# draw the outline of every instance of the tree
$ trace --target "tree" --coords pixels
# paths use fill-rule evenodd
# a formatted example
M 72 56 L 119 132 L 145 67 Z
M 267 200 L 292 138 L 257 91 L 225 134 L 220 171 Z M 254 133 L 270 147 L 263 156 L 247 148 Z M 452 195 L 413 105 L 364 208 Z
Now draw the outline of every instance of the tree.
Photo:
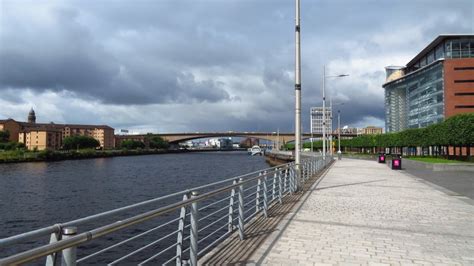
M 72 136 L 64 138 L 63 143 L 63 149 L 68 150 L 79 149 L 96 148 L 100 146 L 100 142 L 95 139 L 91 137 L 85 136 Z
M 4 143 L 9 141 L 10 134 L 9 131 L 0 131 L 0 143 Z
M 145 148 L 145 144 L 144 143 L 140 141 L 129 140 L 125 140 L 123 141 L 122 141 L 120 146 L 121 146 L 122 149 L 127 149 L 132 150 L 140 148 Z
M 169 143 L 162 138 L 163 137 L 157 136 L 147 136 L 149 142 L 150 148 L 157 149 L 166 149 L 169 147 Z

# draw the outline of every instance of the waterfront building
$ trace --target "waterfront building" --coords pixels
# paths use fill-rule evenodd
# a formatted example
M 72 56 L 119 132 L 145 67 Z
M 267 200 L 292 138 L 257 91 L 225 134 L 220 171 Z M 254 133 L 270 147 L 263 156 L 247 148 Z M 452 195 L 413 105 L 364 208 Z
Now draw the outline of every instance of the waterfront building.
M 9 133 L 9 141 L 14 142 L 18 142 L 19 138 L 19 134 L 22 128 L 22 127 L 19 122 L 16 121 L 10 118 L 5 120 L 0 120 L 0 131 L 8 131 Z
M 323 132 L 323 107 L 312 107 L 310 113 L 310 123 L 311 133 L 316 134 L 322 134 Z M 326 134 L 331 134 L 332 130 L 332 118 L 331 120 L 332 115 L 331 108 L 326 106 L 325 110 L 326 130 Z
M 62 141 L 63 137 L 61 129 L 49 127 L 28 127 L 19 133 L 19 142 L 24 143 L 25 147 L 29 150 L 46 150 L 44 149 L 55 150 L 60 149 L 62 145 Z
M 114 129 L 106 125 L 84 125 L 68 124 L 64 124 L 62 128 L 64 137 L 73 136 L 86 136 L 91 137 L 95 139 L 100 142 L 100 147 L 104 149 L 111 149 L 115 147 L 114 141 L 115 137 L 114 133 Z
M 88 125 L 66 124 L 44 123 L 36 123 L 36 116 L 34 111 L 32 108 L 28 115 L 28 122 L 20 122 L 12 119 L 0 120 L 0 130 L 10 132 L 10 141 L 24 143 L 28 149 L 35 149 L 39 150 L 48 149 L 57 149 L 61 147 L 63 138 L 71 136 L 88 136 L 98 140 L 102 149 L 111 149 L 115 147 L 114 129 L 106 125 Z M 60 132 L 60 140 L 57 139 L 59 135 Z
M 449 117 L 461 113 L 474 112 L 474 35 L 440 35 L 403 67 L 386 66 L 386 81 L 383 87 L 385 91 L 385 122 L 386 132 L 396 132 L 411 128 L 419 128 L 440 122 Z

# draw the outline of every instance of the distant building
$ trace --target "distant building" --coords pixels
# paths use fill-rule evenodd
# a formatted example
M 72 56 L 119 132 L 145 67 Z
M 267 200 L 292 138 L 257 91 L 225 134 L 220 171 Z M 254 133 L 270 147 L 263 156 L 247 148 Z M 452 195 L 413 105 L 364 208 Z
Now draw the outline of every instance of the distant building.
M 259 146 L 259 139 L 253 138 L 246 138 L 240 142 L 240 147 L 247 148 L 248 148 L 252 147 L 256 145 L 257 146 Z
M 0 130 L 7 131 L 10 133 L 10 141 L 19 142 L 24 143 L 28 149 L 35 149 L 39 150 L 50 149 L 56 149 L 60 148 L 62 144 L 62 140 L 66 137 L 79 135 L 80 136 L 89 136 L 99 141 L 101 148 L 106 149 L 114 148 L 115 144 L 114 137 L 114 129 L 105 125 L 88 125 L 66 124 L 44 123 L 36 123 L 36 116 L 34 111 L 32 108 L 28 115 L 28 122 L 19 122 L 12 119 L 0 120 Z
M 310 112 L 311 122 L 310 120 L 311 133 L 318 134 L 322 134 L 323 132 L 323 107 L 312 107 Z M 332 113 L 330 108 L 326 106 L 325 111 L 326 129 L 326 133 L 329 134 L 332 132 L 332 118 L 331 120 Z
M 365 128 L 361 128 L 357 133 L 359 135 L 365 135 L 382 134 L 383 132 L 383 128 L 379 127 L 369 126 Z
M 348 126 L 341 128 L 341 134 L 352 134 L 357 135 L 359 130 L 358 128 L 352 127 L 346 127 Z M 339 133 L 339 129 L 335 129 L 337 130 L 334 130 L 334 134 L 338 134 Z
M 386 132 L 397 132 L 405 129 L 425 127 L 442 121 L 447 118 L 456 114 L 474 112 L 474 35 L 440 35 L 411 60 L 405 67 L 386 67 L 386 83 L 382 86 L 385 90 L 385 124 Z
M 222 149 L 232 149 L 233 144 L 232 139 L 233 138 L 212 138 L 206 141 L 206 146 L 211 147 Z

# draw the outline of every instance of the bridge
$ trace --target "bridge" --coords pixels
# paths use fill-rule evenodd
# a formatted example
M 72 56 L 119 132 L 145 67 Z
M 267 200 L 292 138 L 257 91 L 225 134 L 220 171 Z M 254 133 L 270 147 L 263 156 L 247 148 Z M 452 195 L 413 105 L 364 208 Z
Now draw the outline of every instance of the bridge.
M 211 138 L 222 137 L 237 137 L 252 138 L 266 140 L 283 144 L 294 141 L 295 133 L 287 133 L 265 132 L 240 132 L 228 131 L 226 132 L 205 132 L 183 133 L 163 133 L 153 134 L 153 136 L 159 136 L 170 143 L 175 144 L 195 139 Z M 120 142 L 124 140 L 134 140 L 141 141 L 146 143 L 146 137 L 149 135 L 144 134 L 140 135 L 116 135 L 116 143 Z M 321 138 L 323 134 L 315 133 L 302 133 L 302 139 Z M 357 136 L 357 134 L 341 134 L 341 139 L 346 138 L 352 138 Z M 332 134 L 336 137 L 337 137 L 337 134 Z

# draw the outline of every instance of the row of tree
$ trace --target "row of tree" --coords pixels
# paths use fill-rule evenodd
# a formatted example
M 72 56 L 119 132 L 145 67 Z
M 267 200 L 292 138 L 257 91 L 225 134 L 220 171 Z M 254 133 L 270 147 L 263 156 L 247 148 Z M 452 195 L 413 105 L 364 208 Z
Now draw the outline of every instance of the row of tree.
M 125 149 L 131 150 L 136 149 L 142 149 L 147 148 L 147 144 L 148 144 L 148 148 L 155 149 L 168 149 L 169 147 L 169 143 L 162 138 L 162 137 L 150 134 L 148 134 L 145 138 L 145 142 L 133 140 L 125 140 L 121 142 L 120 147 L 120 148 Z
M 341 149 L 346 150 L 362 152 L 373 152 L 384 151 L 388 148 L 391 153 L 398 152 L 407 151 L 408 155 L 416 155 L 420 150 L 433 155 L 446 155 L 448 147 L 454 147 L 454 149 L 464 147 L 469 157 L 470 155 L 470 148 L 474 146 L 474 113 L 462 114 L 451 117 L 442 122 L 424 128 L 408 129 L 400 132 L 374 135 L 363 135 L 350 139 L 341 139 Z M 322 141 L 317 141 L 313 143 L 313 148 L 318 149 L 322 148 Z M 305 143 L 303 148 L 310 148 L 311 143 Z M 294 149 L 294 145 L 288 145 L 287 148 Z
M 64 150 L 86 149 L 94 149 L 100 147 L 100 142 L 95 139 L 91 137 L 85 136 L 70 136 L 63 139 L 63 146 L 62 146 Z
M 374 135 L 364 135 L 351 139 L 345 140 L 341 140 L 341 147 L 365 149 L 378 148 L 396 148 L 400 150 L 407 147 L 409 151 L 416 151 L 416 148 L 424 148 L 438 153 L 444 150 L 449 146 L 455 147 L 465 147 L 469 157 L 470 148 L 474 145 L 474 113 L 469 114 L 462 114 L 451 117 L 442 122 L 424 128 L 408 129 L 400 132 Z

